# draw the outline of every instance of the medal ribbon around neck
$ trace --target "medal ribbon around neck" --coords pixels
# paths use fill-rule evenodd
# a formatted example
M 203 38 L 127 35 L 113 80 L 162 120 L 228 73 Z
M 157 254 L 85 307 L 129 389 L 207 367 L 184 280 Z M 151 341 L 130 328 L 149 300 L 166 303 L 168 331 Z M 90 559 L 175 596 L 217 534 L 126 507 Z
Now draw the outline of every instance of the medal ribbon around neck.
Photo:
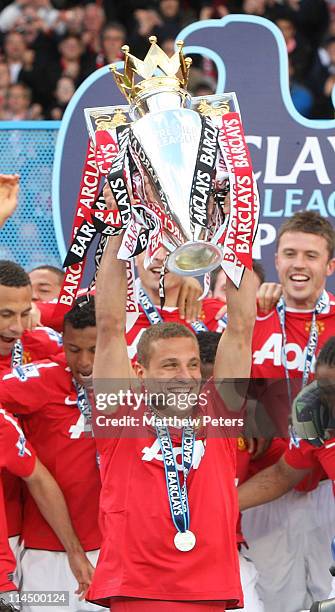
M 17 339 L 15 343 L 12 350 L 11 357 L 11 366 L 12 368 L 20 366 L 22 366 L 23 362 L 23 352 L 24 352 L 22 343 L 20 339 Z
M 313 311 L 311 324 L 308 341 L 306 346 L 306 350 L 303 370 L 302 387 L 307 385 L 318 343 L 318 328 L 316 318 L 317 315 L 326 311 L 329 306 L 329 297 L 326 291 L 324 290 L 318 300 Z M 287 386 L 289 402 L 291 407 L 293 399 L 288 368 L 286 349 L 287 343 L 286 325 L 285 327 L 286 317 L 286 304 L 283 295 L 277 303 L 276 309 L 279 319 L 283 339 L 282 348 L 282 361 L 285 371 L 285 375 Z M 291 441 L 294 446 L 299 446 L 299 442 L 294 431 L 291 424 L 289 428 L 290 432 Z
M 170 510 L 172 519 L 177 531 L 175 542 L 176 547 L 180 550 L 185 551 L 191 550 L 194 547 L 195 541 L 194 535 L 189 531 L 190 521 L 190 515 L 187 490 L 187 478 L 192 465 L 195 441 L 195 434 L 192 426 L 187 426 L 183 428 L 182 441 L 182 464 L 184 481 L 181 487 L 179 477 L 168 427 L 159 424 L 159 418 L 155 425 L 158 442 L 159 441 L 163 459 Z M 193 544 L 185 548 L 179 548 L 176 539 L 181 534 L 190 535 L 193 540 Z
M 77 394 L 77 405 L 78 409 L 83 416 L 85 420 L 85 432 L 92 432 L 92 427 L 91 423 L 92 417 L 92 408 L 85 387 L 79 384 L 73 378 L 73 384 L 76 390 Z

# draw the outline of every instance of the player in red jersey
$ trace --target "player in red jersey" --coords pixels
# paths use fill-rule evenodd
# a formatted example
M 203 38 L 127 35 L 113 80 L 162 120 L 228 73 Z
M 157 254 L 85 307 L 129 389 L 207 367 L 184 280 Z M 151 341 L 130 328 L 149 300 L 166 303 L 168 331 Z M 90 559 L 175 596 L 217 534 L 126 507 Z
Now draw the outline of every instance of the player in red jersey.
M 244 509 L 271 501 L 281 496 L 299 483 L 304 476 L 319 471 L 320 475 L 324 471 L 334 484 L 335 480 L 335 423 L 334 400 L 335 378 L 335 336 L 328 340 L 321 350 L 317 360 L 316 373 L 318 387 L 314 390 L 314 384 L 307 386 L 299 396 L 299 412 L 302 412 L 302 405 L 308 407 L 308 414 L 312 413 L 311 405 L 314 413 L 312 421 L 318 423 L 320 437 L 315 436 L 315 440 L 300 440 L 298 446 L 292 444 L 286 451 L 278 463 L 260 472 L 239 488 L 240 508 Z M 335 533 L 335 522 L 331 525 L 327 524 L 328 528 L 328 548 L 325 552 L 326 564 L 331 565 L 330 543 Z M 331 512 L 334 505 L 333 497 L 323 508 L 319 506 L 318 511 L 324 518 Z M 319 564 L 323 561 L 313 546 L 314 538 L 308 551 L 315 563 Z M 325 596 L 324 592 L 320 591 L 315 597 L 322 600 Z M 333 581 L 333 590 L 330 596 L 335 597 L 335 581 Z M 308 539 L 310 531 L 306 530 L 306 538 Z M 293 410 L 298 410 L 296 404 Z M 324 406 L 328 406 L 326 412 Z
M 255 326 L 253 340 L 253 360 L 252 373 L 254 377 L 265 378 L 285 378 L 285 362 L 290 377 L 303 377 L 304 373 L 306 350 L 314 317 L 317 330 L 317 345 L 314 352 L 311 368 L 313 372 L 317 353 L 326 340 L 335 333 L 335 301 L 333 296 L 324 291 L 327 278 L 335 271 L 335 261 L 333 256 L 334 246 L 334 231 L 330 223 L 324 218 L 314 212 L 302 212 L 295 215 L 279 229 L 276 258 L 276 266 L 282 289 L 283 301 L 265 315 L 258 314 Z M 283 362 L 283 354 L 287 359 Z M 324 302 L 319 303 L 323 296 Z
M 59 487 L 48 471 L 37 458 L 34 451 L 26 439 L 16 420 L 0 407 L 0 472 L 4 467 L 19 477 L 24 479 L 30 492 L 43 515 L 57 534 L 67 552 L 69 564 L 78 581 L 78 593 L 84 593 L 91 580 L 93 569 L 85 555 L 71 524 L 65 500 Z M 17 586 L 14 582 L 15 560 L 8 544 L 7 529 L 2 488 L 0 483 L 0 598 L 20 609 L 19 601 L 16 592 Z
M 44 359 L 60 351 L 62 347 L 62 341 L 60 335 L 48 328 L 42 328 L 32 331 L 28 330 L 32 299 L 32 291 L 29 277 L 22 267 L 13 262 L 1 260 L 0 265 L 0 372 L 14 366 L 20 366 L 33 360 Z M 11 544 L 17 558 L 19 554 L 19 535 L 21 531 L 21 481 L 10 474 L 5 469 L 2 476 L 4 483 L 8 529 Z
M 32 291 L 29 275 L 17 264 L 13 262 L 2 260 L 0 264 L 0 369 L 8 368 L 12 365 L 21 365 L 37 359 L 42 359 L 61 351 L 61 337 L 51 329 L 43 328 L 29 331 L 29 317 L 31 309 Z
M 26 435 L 45 465 L 58 482 L 67 501 L 70 515 L 82 546 L 94 566 L 97 560 L 101 539 L 97 518 L 101 484 L 94 439 L 84 434 L 90 432 L 90 404 L 87 392 L 91 384 L 96 337 L 94 302 L 93 297 L 87 304 L 77 305 L 64 317 L 64 354 L 55 356 L 53 361 L 47 360 L 20 367 L 4 374 L 0 389 L 0 400 L 5 408 L 19 415 Z M 68 569 L 64 548 L 56 535 L 43 519 L 30 495 L 25 498 L 22 531 L 25 549 L 22 561 L 23 590 L 68 590 L 70 594 L 70 605 L 72 610 L 92 609 L 91 604 L 80 602 L 73 594 L 73 578 Z M 34 610 L 36 606 L 26 604 L 26 610 Z
M 195 440 L 186 427 L 176 432 L 176 446 L 180 448 L 180 432 L 183 439 L 182 451 L 184 474 L 188 489 L 189 514 L 186 509 L 186 483 L 182 488 L 185 497 L 173 497 L 179 488 L 178 469 L 171 458 L 175 453 L 168 433 L 156 430 L 164 458 L 163 462 L 154 459 L 143 461 L 143 455 L 156 439 L 155 431 L 149 428 L 143 438 L 129 438 L 126 433 L 115 438 L 97 439 L 101 460 L 102 487 L 101 502 L 101 523 L 103 531 L 103 543 L 93 582 L 87 596 L 91 600 L 111 601 L 111 611 L 130 610 L 162 610 L 178 612 L 189 610 L 225 610 L 229 601 L 230 606 L 239 605 L 242 598 L 240 585 L 236 541 L 235 471 L 236 467 L 236 443 L 223 432 L 224 437 L 206 437 L 206 447 L 202 439 Z M 124 334 L 127 284 L 125 262 L 117 259 L 120 237 L 110 239 L 98 274 L 96 300 L 98 337 L 94 368 L 96 400 L 98 410 L 104 385 L 102 378 L 108 381 L 110 387 L 122 379 L 127 390 L 132 377 Z M 193 335 L 184 325 L 166 324 L 152 326 L 144 332 L 139 344 L 138 360 L 135 365 L 137 377 L 150 389 L 150 380 L 162 382 L 160 388 L 177 400 L 186 392 L 187 406 L 183 416 L 192 414 L 189 401 L 193 391 L 198 398 L 200 371 L 199 348 Z M 231 283 L 227 282 L 228 325 L 221 339 L 214 368 L 215 378 L 249 377 L 251 361 L 251 342 L 255 296 L 252 273 L 246 270 L 239 292 Z M 208 401 L 208 411 L 218 408 L 220 397 L 213 384 L 211 391 L 214 397 Z M 187 454 L 187 447 L 195 451 L 196 441 L 202 445 L 201 457 L 197 456 L 197 467 L 192 469 L 194 453 Z M 163 413 L 172 417 L 179 414 L 178 407 Z M 238 412 L 241 408 L 241 397 L 234 407 Z M 105 188 L 105 198 L 108 203 L 108 188 Z M 165 444 L 166 440 L 170 440 L 168 452 Z M 97 416 L 96 431 L 99 427 Z
M 283 295 L 276 307 L 266 314 L 258 313 L 254 330 L 252 376 L 258 378 L 281 378 L 294 395 L 294 387 L 290 382 L 294 377 L 300 382 L 294 386 L 297 390 L 313 378 L 316 355 L 329 337 L 335 334 L 335 300 L 325 289 L 327 277 L 333 273 L 335 265 L 333 257 L 334 245 L 334 231 L 329 221 L 314 212 L 301 212 L 286 221 L 279 230 L 276 257 L 276 265 Z M 329 585 L 327 568 L 328 544 L 328 526 L 335 521 L 334 509 L 324 517 L 316 508 L 328 508 L 331 492 L 329 482 L 320 484 L 316 490 L 304 496 L 292 490 L 283 498 L 266 506 L 250 510 L 243 515 L 243 529 L 250 547 L 249 554 L 258 569 L 265 607 L 273 612 L 280 612 L 284 609 L 291 612 L 307 607 L 305 597 L 308 590 L 312 593 L 310 600 L 320 598 L 320 589 L 326 594 Z M 308 542 L 319 558 L 318 564 L 312 565 L 313 557 L 306 548 L 306 529 L 311 533 Z M 286 570 L 291 566 L 295 568 L 295 572 Z M 286 396 L 286 405 L 291 404 Z M 313 532 L 315 537 L 311 545 Z

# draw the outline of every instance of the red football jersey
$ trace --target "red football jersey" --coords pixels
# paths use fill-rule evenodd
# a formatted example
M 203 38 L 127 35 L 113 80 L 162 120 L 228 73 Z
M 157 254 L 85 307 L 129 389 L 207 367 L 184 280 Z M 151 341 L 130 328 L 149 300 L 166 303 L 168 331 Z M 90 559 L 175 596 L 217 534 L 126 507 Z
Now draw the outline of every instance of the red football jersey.
M 310 469 L 315 472 L 320 471 L 324 471 L 329 479 L 333 480 L 334 495 L 335 493 L 335 438 L 332 438 L 320 447 L 316 447 L 305 440 L 301 440 L 298 448 L 294 446 L 291 447 L 286 451 L 284 456 L 285 460 L 291 467 L 299 469 Z
M 121 434 L 113 439 L 96 439 L 100 455 L 102 484 L 101 505 L 102 546 L 97 567 L 87 597 L 91 601 L 103 601 L 106 606 L 110 598 L 121 596 L 149 599 L 190 601 L 206 600 L 229 601 L 232 607 L 242 602 L 236 541 L 236 525 L 238 514 L 237 496 L 235 483 L 236 467 L 236 440 L 225 436 L 201 438 L 196 439 L 191 469 L 187 481 L 190 516 L 190 528 L 196 536 L 196 545 L 191 551 L 181 552 L 174 547 L 176 530 L 171 517 L 163 462 L 159 442 L 154 431 L 148 428 L 145 437 L 127 438 Z M 222 401 L 213 388 L 208 396 L 207 413 L 212 415 Z M 180 438 L 173 439 L 176 462 L 180 469 L 181 443 Z
M 53 329 L 59 332 L 63 332 L 64 316 L 64 312 L 56 308 L 57 300 L 47 302 L 43 302 L 37 301 L 36 305 L 40 312 L 42 325 Z
M 24 366 L 17 371 L 5 374 L 0 386 L 1 401 L 7 409 L 20 415 L 26 436 L 33 445 L 40 459 L 58 482 L 66 499 L 73 524 L 84 549 L 91 550 L 99 548 L 101 538 L 97 522 L 101 484 L 99 470 L 97 464 L 96 447 L 94 439 L 84 435 L 85 420 L 77 405 L 77 393 L 72 381 L 72 376 L 66 364 L 65 355 L 58 355 L 54 361 L 49 360 Z M 22 534 L 26 547 L 38 549 L 56 550 L 64 550 L 61 543 L 40 513 L 32 497 L 28 494 L 25 501 Z
M 254 329 L 252 348 L 253 353 L 252 364 L 252 378 L 285 378 L 285 370 L 282 363 L 283 338 L 279 318 L 275 308 L 269 314 L 265 315 L 258 313 Z M 286 345 L 287 367 L 290 377 L 302 378 L 306 348 L 308 341 L 312 318 L 312 311 L 293 310 L 287 307 L 285 324 L 287 339 Z M 320 349 L 327 340 L 335 334 L 335 298 L 329 294 L 330 300 L 329 308 L 324 312 L 316 316 L 318 331 L 318 344 L 312 367 L 314 372 L 315 360 Z
M 51 329 L 46 327 L 44 328 L 38 328 L 32 331 L 25 331 L 21 338 L 23 349 L 22 363 L 26 364 L 36 360 L 46 359 L 62 350 L 62 337 Z M 21 534 L 22 514 L 22 481 L 6 470 L 3 470 L 3 477 L 5 502 L 9 537 Z M 11 354 L 4 356 L 0 356 L 0 373 L 11 368 Z
M 130 313 L 127 315 L 126 330 L 126 336 L 128 348 L 128 356 L 132 361 L 136 356 L 138 342 L 144 330 L 150 327 L 150 322 L 140 307 L 140 313 Z M 199 320 L 205 324 L 209 331 L 216 331 L 221 333 L 224 328 L 224 323 L 215 319 L 217 312 L 221 309 L 224 304 L 222 301 L 212 298 L 203 299 L 202 310 Z M 162 318 L 163 322 L 171 322 L 184 324 L 193 331 L 192 326 L 179 318 L 179 309 L 167 307 L 163 309 L 156 307 Z
M 24 435 L 17 422 L 13 417 L 0 408 L 0 476 L 3 468 L 7 469 L 12 473 L 20 477 L 29 477 L 34 470 L 36 458 L 35 454 L 31 447 L 26 441 Z M 12 581 L 13 574 L 15 570 L 16 563 L 8 543 L 7 525 L 2 487 L 0 478 L 0 592 L 5 591 L 16 590 L 16 587 Z

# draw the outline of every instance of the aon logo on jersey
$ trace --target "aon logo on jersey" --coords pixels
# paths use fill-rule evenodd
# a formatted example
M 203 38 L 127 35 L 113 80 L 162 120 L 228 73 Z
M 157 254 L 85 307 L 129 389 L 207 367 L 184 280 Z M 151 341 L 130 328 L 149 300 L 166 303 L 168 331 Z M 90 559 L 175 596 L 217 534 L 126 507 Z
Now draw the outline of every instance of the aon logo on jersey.
M 263 364 L 266 360 L 270 360 L 274 366 L 283 366 L 286 358 L 286 362 L 288 370 L 296 370 L 303 371 L 306 355 L 307 347 L 302 348 L 296 343 L 288 342 L 283 349 L 283 338 L 281 333 L 273 333 L 265 342 L 261 348 L 253 353 L 253 364 L 258 365 Z M 312 371 L 314 371 L 315 359 L 313 356 Z

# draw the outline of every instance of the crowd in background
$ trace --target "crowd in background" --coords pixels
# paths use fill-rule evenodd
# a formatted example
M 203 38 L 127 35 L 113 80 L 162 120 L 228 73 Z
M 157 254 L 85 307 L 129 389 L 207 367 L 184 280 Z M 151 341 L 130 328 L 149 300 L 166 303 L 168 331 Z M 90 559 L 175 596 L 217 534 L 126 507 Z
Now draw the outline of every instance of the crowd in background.
M 300 113 L 309 118 L 333 118 L 334 112 L 331 95 L 335 80 L 335 0 L 126 0 L 122 1 L 21 0 L 10 2 L 3 0 L 0 5 L 0 120 L 61 119 L 68 103 L 76 89 L 87 76 L 98 68 L 122 58 L 121 47 L 127 42 L 136 56 L 143 57 L 148 47 L 148 37 L 156 34 L 159 43 L 169 55 L 173 52 L 175 38 L 184 26 L 198 20 L 222 17 L 230 13 L 255 15 L 267 18 L 277 24 L 283 34 L 288 52 L 290 86 L 293 102 Z M 194 96 L 215 93 L 216 79 L 215 67 L 209 59 L 196 57 L 191 74 L 190 89 Z

